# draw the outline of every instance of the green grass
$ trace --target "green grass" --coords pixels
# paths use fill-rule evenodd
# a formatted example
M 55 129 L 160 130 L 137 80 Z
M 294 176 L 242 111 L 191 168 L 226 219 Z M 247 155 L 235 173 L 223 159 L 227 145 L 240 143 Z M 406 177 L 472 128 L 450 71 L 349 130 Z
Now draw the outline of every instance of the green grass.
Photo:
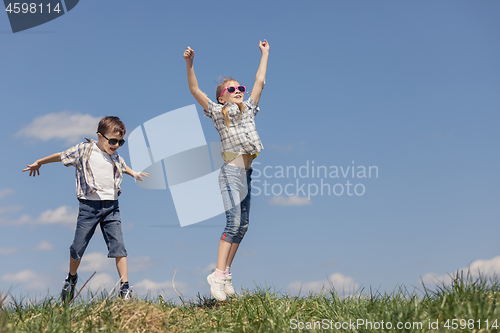
M 456 275 L 450 285 L 441 285 L 432 290 L 423 287 L 423 292 L 410 292 L 402 286 L 390 293 L 366 292 L 362 290 L 354 296 L 341 297 L 333 290 L 325 290 L 321 293 L 298 296 L 285 295 L 268 288 L 257 287 L 254 291 L 247 291 L 224 302 L 219 302 L 199 295 L 197 300 L 180 305 L 172 300 L 165 300 L 160 296 L 154 299 L 147 298 L 128 301 L 107 298 L 104 294 L 91 296 L 88 300 L 77 299 L 71 306 L 64 306 L 56 299 L 50 297 L 33 304 L 28 301 L 0 301 L 0 332 L 212 332 L 276 332 L 291 331 L 316 332 L 500 332 L 500 284 L 497 279 L 473 278 L 462 273 Z M 397 323 L 406 324 L 407 328 L 397 329 Z M 498 328 L 492 327 L 496 321 Z

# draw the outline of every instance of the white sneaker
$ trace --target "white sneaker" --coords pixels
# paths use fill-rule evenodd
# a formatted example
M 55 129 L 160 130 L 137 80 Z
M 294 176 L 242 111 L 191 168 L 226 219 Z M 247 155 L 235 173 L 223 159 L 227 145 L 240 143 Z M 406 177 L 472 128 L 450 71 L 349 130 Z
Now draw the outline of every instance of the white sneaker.
M 215 277 L 215 272 L 213 272 L 207 276 L 207 280 L 209 284 L 211 287 L 211 293 L 214 298 L 220 301 L 222 301 L 226 300 L 226 293 L 224 292 L 224 288 L 226 280 L 222 278 L 219 278 Z
M 226 279 L 225 286 L 224 290 L 227 295 L 231 296 L 235 294 L 235 292 L 232 283 L 232 274 L 226 274 Z

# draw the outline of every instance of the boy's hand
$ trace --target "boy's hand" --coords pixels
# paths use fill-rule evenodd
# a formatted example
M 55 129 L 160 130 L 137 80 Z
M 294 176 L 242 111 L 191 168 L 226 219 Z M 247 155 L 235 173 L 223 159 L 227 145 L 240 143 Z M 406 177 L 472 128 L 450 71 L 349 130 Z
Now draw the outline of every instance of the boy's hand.
M 149 177 L 149 174 L 145 172 L 136 172 L 134 171 L 132 176 L 135 180 L 144 181 L 142 177 Z
M 39 170 L 39 169 L 41 166 L 42 165 L 38 163 L 38 161 L 30 165 L 28 164 L 26 169 L 23 169 L 23 173 L 24 172 L 29 170 L 30 172 L 29 176 L 31 176 L 35 177 L 36 174 L 40 175 Z
M 263 52 L 269 52 L 269 44 L 266 39 L 265 41 L 264 39 L 264 42 L 259 41 L 259 47 L 262 53 Z
M 183 55 L 184 59 L 187 61 L 192 61 L 194 57 L 194 51 L 188 46 Z

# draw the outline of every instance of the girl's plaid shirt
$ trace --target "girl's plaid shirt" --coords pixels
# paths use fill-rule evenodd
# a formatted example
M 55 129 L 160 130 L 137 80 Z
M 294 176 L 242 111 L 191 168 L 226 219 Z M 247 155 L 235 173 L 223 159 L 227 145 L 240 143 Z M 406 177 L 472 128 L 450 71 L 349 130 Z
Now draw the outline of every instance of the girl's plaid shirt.
M 226 125 L 222 109 L 224 105 L 216 104 L 209 99 L 208 110 L 204 110 L 204 115 L 212 119 L 217 130 L 221 141 L 221 155 L 224 155 L 224 152 L 230 152 L 240 154 L 249 154 L 253 155 L 264 149 L 256 129 L 254 120 L 256 115 L 260 109 L 255 104 L 251 97 L 243 103 L 246 109 L 241 112 L 235 103 L 225 103 L 229 118 L 229 130 Z
M 92 150 L 92 145 L 97 141 L 85 138 L 87 141 L 74 146 L 61 153 L 61 161 L 66 166 L 75 166 L 76 182 L 76 189 L 77 197 L 87 196 L 95 192 L 99 189 L 96 185 L 95 180 L 90 165 L 89 160 Z M 122 157 L 116 152 L 110 155 L 115 165 L 114 170 L 114 180 L 118 195 L 122 192 L 120 186 L 123 178 L 122 173 L 126 171 L 126 165 Z

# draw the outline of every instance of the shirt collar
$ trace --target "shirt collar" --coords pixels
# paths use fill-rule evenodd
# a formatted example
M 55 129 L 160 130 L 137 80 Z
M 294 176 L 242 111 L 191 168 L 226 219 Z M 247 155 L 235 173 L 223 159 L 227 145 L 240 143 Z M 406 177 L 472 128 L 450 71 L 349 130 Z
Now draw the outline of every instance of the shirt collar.
M 120 161 L 119 160 L 117 151 L 114 151 L 116 152 L 112 152 L 114 153 L 110 155 L 112 159 L 116 162 Z M 89 143 L 98 145 L 96 144 L 99 142 L 93 139 L 84 137 L 84 139 Z

